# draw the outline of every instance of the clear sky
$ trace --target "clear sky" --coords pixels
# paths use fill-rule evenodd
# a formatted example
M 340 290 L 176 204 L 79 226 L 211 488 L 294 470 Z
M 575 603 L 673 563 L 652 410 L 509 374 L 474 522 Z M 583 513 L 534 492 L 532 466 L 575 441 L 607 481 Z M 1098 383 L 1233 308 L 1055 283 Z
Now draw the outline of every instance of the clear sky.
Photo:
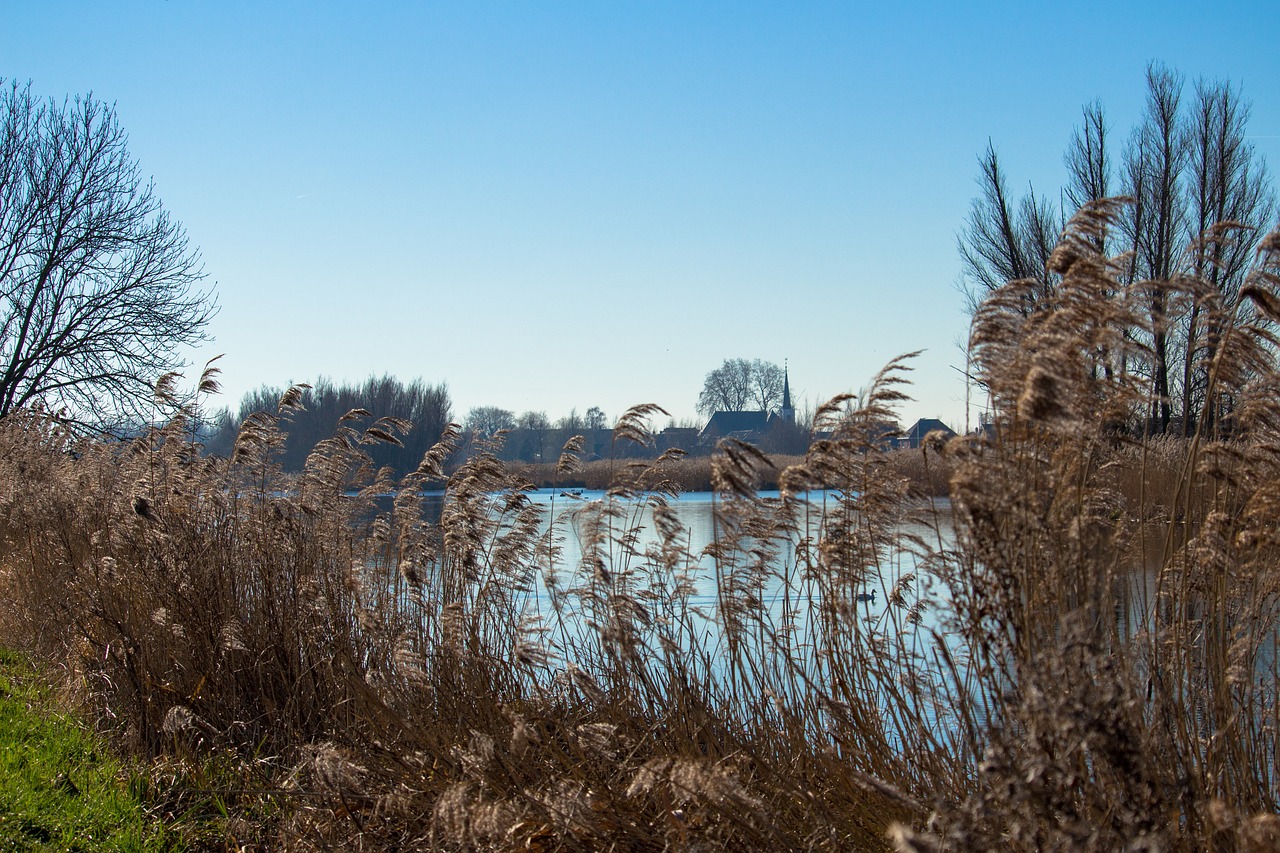
M 991 138 L 1019 190 L 1029 181 L 1055 197 L 1063 177 L 1062 154 L 1084 103 L 1100 97 L 1122 138 L 1140 112 L 1146 63 L 1161 60 L 1188 78 L 1231 78 L 1254 105 L 1250 131 L 1273 170 L 1280 168 L 1280 62 L 1272 3 L 591 3 L 263 2 L 4 0 L 0 37 L 0 76 L 30 81 L 42 96 L 91 92 L 115 105 L 135 156 L 201 253 L 221 308 L 210 329 L 216 340 L 193 360 L 224 352 L 224 403 L 234 408 L 247 390 L 319 377 L 356 381 L 376 372 L 449 384 L 458 418 L 474 405 L 543 410 L 552 418 L 598 405 L 612 418 L 633 403 L 656 402 L 678 417 L 692 416 L 704 375 L 729 356 L 789 361 L 794 390 L 807 402 L 861 387 L 891 356 L 923 348 L 903 420 L 932 415 L 963 426 L 962 338 L 967 334 L 955 240 L 975 192 L 976 159 Z

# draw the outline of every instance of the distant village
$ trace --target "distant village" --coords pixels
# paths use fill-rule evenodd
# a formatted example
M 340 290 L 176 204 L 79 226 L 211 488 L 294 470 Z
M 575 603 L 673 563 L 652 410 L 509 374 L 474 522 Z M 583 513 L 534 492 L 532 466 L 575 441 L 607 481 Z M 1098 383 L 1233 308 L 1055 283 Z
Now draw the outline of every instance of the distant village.
M 647 448 L 625 442 L 615 445 L 613 429 L 517 428 L 506 431 L 496 455 L 504 460 L 532 462 L 554 461 L 568 438 L 579 435 L 583 437 L 582 460 L 587 461 L 611 457 L 639 457 L 655 455 L 676 448 L 691 456 L 710 455 L 722 439 L 736 439 L 753 445 L 768 453 L 800 455 L 806 451 L 812 439 L 824 437 L 798 426 L 781 412 L 745 411 L 723 412 L 716 412 L 703 428 L 668 427 L 655 434 L 655 447 Z M 938 431 L 945 438 L 954 437 L 957 433 L 939 419 L 921 418 L 904 430 L 895 424 L 885 424 L 872 439 L 882 449 L 919 448 L 925 436 Z M 468 442 L 474 444 L 484 440 L 484 436 L 468 436 Z
M 554 423 L 542 413 L 529 412 L 516 418 L 511 412 L 494 407 L 477 407 L 463 419 L 454 458 L 461 459 L 485 451 L 504 461 L 539 463 L 556 462 L 567 442 L 581 436 L 578 458 L 584 462 L 613 458 L 646 458 L 675 449 L 693 457 L 710 455 L 723 439 L 739 440 L 774 455 L 804 455 L 812 441 L 827 436 L 811 431 L 810 416 L 798 416 L 786 367 L 779 367 L 767 394 L 752 399 L 765 401 L 765 406 L 699 405 L 708 418 L 700 428 L 687 421 L 656 431 L 649 446 L 618 438 L 601 410 L 592 406 L 583 418 L 572 415 Z M 394 442 L 376 441 L 361 444 L 375 466 L 390 468 L 399 477 L 413 470 L 454 418 L 446 386 L 372 376 L 363 383 L 339 386 L 322 377 L 312 386 L 299 386 L 293 391 L 264 387 L 243 398 L 239 418 L 224 410 L 196 426 L 206 453 L 224 456 L 231 455 L 241 426 L 260 412 L 278 412 L 272 419 L 282 431 L 275 458 L 284 471 L 302 471 L 311 452 L 334 434 L 334 425 L 350 430 L 352 413 L 364 413 L 364 425 L 397 436 Z M 868 439 L 882 449 L 917 448 L 926 435 L 937 431 L 948 438 L 956 434 L 939 419 L 926 418 L 907 427 L 887 422 L 874 428 Z
M 722 440 L 732 439 L 751 444 L 767 453 L 797 455 L 805 453 L 812 440 L 824 437 L 797 423 L 788 374 L 784 374 L 781 404 L 774 410 L 714 411 L 702 428 L 670 426 L 656 433 L 654 447 L 647 448 L 627 442 L 614 443 L 614 429 L 549 427 L 544 429 L 516 427 L 505 431 L 495 454 L 505 460 L 530 462 L 555 461 L 566 441 L 579 434 L 584 438 L 581 458 L 585 461 L 614 457 L 641 457 L 655 455 L 676 448 L 691 456 L 710 455 Z M 956 432 L 938 418 L 922 418 L 903 430 L 900 425 L 887 423 L 878 428 L 871 440 L 882 449 L 919 448 L 927 434 L 938 432 L 945 438 L 955 437 Z M 466 437 L 469 443 L 486 440 L 486 436 L 473 434 Z

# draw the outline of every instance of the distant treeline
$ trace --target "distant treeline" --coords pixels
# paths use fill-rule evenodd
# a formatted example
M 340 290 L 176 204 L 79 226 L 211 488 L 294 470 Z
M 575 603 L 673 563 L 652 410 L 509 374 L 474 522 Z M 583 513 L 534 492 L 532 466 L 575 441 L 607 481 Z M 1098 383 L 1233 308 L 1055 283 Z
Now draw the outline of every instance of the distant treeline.
M 334 435 L 342 418 L 354 410 L 364 410 L 369 414 L 360 416 L 355 424 L 363 428 L 382 418 L 398 419 L 398 425 L 389 430 L 401 442 L 401 446 L 384 442 L 364 447 L 376 467 L 390 466 L 398 477 L 418 467 L 424 455 L 440 438 L 446 426 L 452 419 L 452 401 L 446 384 L 429 384 L 421 379 L 405 382 L 388 374 L 381 377 L 371 376 L 361 384 L 336 386 L 328 377 L 317 380 L 314 386 L 303 390 L 300 409 L 287 410 L 279 415 L 286 440 L 278 460 L 285 471 L 301 471 L 309 453 L 318 442 Z M 234 446 L 236 432 L 245 418 L 256 412 L 278 413 L 281 399 L 289 388 L 264 386 L 244 396 L 237 417 L 222 416 L 205 442 L 208 452 L 220 455 L 228 454 Z
M 286 440 L 277 460 L 284 471 L 302 471 L 308 454 L 318 442 L 334 435 L 344 417 L 355 410 L 365 412 L 349 424 L 363 429 L 379 419 L 389 419 L 400 445 L 383 443 L 364 446 L 375 467 L 390 467 L 398 477 L 414 470 L 454 418 L 451 399 L 446 383 L 432 385 L 419 378 L 407 383 L 390 375 L 372 376 L 358 384 L 337 385 L 326 377 L 301 391 L 300 408 L 280 409 L 280 401 L 290 387 L 263 386 L 243 397 L 237 414 L 224 410 L 199 430 L 207 453 L 226 456 L 232 452 L 240 424 L 256 411 L 277 415 Z M 610 459 L 651 458 L 675 447 L 692 456 L 710 455 L 717 442 L 701 440 L 698 428 L 672 426 L 653 433 L 653 445 L 643 446 L 628 440 L 616 440 L 612 429 L 550 423 L 545 417 L 522 424 L 494 430 L 482 428 L 464 429 L 453 463 L 485 450 L 504 461 L 555 465 L 568 441 L 579 435 L 582 439 L 577 455 L 582 462 Z M 803 453 L 808 445 L 808 430 L 778 421 L 766 432 L 748 439 L 770 453 Z
M 393 430 L 401 445 L 381 443 L 364 446 L 375 467 L 389 466 L 399 477 L 415 469 L 454 418 L 451 399 L 446 383 L 432 385 L 419 378 L 407 383 L 390 375 L 372 376 L 358 384 L 337 385 L 329 378 L 318 379 L 313 387 L 302 389 L 301 408 L 280 411 L 280 400 L 290 388 L 265 385 L 243 397 L 237 415 L 223 411 L 202 431 L 206 451 L 214 455 L 230 455 L 240 423 L 256 412 L 278 414 L 286 440 L 277 460 L 284 471 L 302 471 L 308 454 L 318 442 L 334 435 L 343 417 L 356 410 L 368 412 L 350 424 L 363 428 L 382 418 L 397 419 L 403 429 Z M 627 441 L 613 442 L 613 430 L 546 426 L 505 428 L 492 436 L 480 430 L 465 430 L 454 463 L 483 449 L 506 461 L 555 462 L 567 442 L 576 435 L 584 438 L 579 456 L 584 460 L 651 456 L 673 446 L 696 451 L 697 429 L 666 430 L 652 449 Z

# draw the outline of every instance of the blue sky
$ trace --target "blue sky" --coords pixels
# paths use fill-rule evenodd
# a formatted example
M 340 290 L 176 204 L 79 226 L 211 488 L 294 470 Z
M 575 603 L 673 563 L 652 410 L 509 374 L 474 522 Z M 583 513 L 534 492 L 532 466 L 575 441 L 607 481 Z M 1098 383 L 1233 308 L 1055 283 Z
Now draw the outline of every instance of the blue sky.
M 789 362 L 794 388 L 809 402 L 861 387 L 891 356 L 923 348 L 903 420 L 937 415 L 958 427 L 964 420 L 961 341 L 967 333 L 955 240 L 975 192 L 976 157 L 993 140 L 1015 185 L 1057 195 L 1066 143 L 1085 103 L 1100 97 L 1121 139 L 1140 111 L 1146 63 L 1161 60 L 1188 77 L 1230 78 L 1254 105 L 1250 128 L 1257 150 L 1280 169 L 1280 69 L 1270 4 L 956 4 L 750 3 L 66 2 L 7 2 L 0 37 L 0 74 L 55 97 L 88 91 L 115 104 L 135 156 L 201 253 L 222 309 L 209 330 L 217 339 L 192 359 L 224 353 L 225 405 L 258 385 L 388 373 L 449 383 L 459 418 L 473 405 L 543 410 L 553 417 L 597 405 L 612 418 L 633 403 L 656 402 L 678 417 L 691 417 L 704 374 L 731 356 Z

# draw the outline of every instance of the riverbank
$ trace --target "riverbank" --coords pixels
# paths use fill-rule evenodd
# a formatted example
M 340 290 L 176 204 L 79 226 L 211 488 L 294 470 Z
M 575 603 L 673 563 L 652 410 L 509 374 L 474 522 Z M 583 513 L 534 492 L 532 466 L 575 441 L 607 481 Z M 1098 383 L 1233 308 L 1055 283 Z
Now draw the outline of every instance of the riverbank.
M 45 851 L 165 851 L 173 849 L 179 839 L 146 812 L 146 805 L 138 793 L 146 788 L 140 774 L 115 758 L 108 744 L 59 705 L 47 684 L 22 655 L 0 649 L 0 849 L 8 851 L 38 850 Z
M 634 460 L 593 460 L 565 470 L 554 464 L 511 463 L 511 469 L 527 479 L 537 488 L 582 488 L 594 490 L 607 489 L 625 467 L 634 464 Z M 920 449 L 904 449 L 877 454 L 877 459 L 905 481 L 912 493 L 924 497 L 947 497 L 951 468 L 949 459 L 935 455 L 930 461 Z M 677 490 L 687 492 L 715 491 L 714 467 L 717 455 L 668 459 L 655 468 L 655 484 L 664 483 Z M 763 491 L 777 491 L 782 471 L 804 462 L 805 456 L 765 454 L 752 469 L 752 485 Z

